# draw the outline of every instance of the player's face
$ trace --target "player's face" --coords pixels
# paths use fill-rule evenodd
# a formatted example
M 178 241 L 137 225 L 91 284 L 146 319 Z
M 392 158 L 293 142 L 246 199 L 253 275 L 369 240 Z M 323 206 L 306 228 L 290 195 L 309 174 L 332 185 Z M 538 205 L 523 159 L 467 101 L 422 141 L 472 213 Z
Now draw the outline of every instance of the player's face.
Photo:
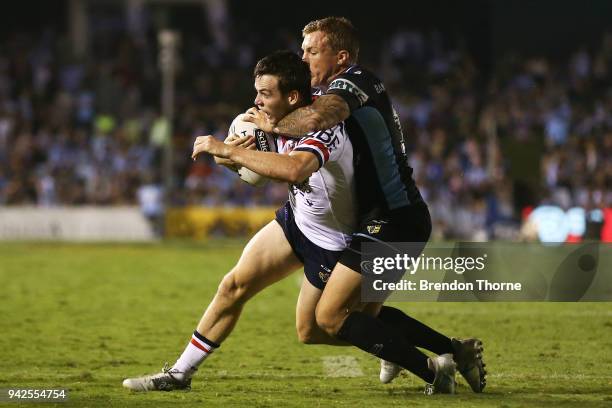
M 266 74 L 255 78 L 255 88 L 258 93 L 254 102 L 257 107 L 269 117 L 273 122 L 277 122 L 289 113 L 292 109 L 289 96 L 283 95 L 278 86 L 278 78 L 275 76 Z
M 311 87 L 328 86 L 332 77 L 337 74 L 343 69 L 342 65 L 338 63 L 338 53 L 332 50 L 328 43 L 326 34 L 320 31 L 316 31 L 305 35 L 302 45 L 303 55 L 303 60 L 309 64 L 311 75 Z

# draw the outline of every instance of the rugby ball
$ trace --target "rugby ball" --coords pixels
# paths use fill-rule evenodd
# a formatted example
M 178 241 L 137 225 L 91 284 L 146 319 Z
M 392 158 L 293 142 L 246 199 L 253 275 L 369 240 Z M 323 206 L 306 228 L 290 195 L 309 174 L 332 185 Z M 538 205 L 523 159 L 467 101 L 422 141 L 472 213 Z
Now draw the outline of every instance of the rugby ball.
M 240 114 L 231 123 L 226 141 L 233 135 L 237 135 L 241 137 L 248 136 L 254 136 L 256 149 L 260 151 L 269 152 L 277 152 L 276 143 L 274 137 L 257 128 L 255 124 L 242 120 L 242 114 Z M 239 167 L 237 170 L 239 177 L 245 182 L 254 186 L 264 186 L 269 180 L 269 179 L 256 173 L 245 167 Z

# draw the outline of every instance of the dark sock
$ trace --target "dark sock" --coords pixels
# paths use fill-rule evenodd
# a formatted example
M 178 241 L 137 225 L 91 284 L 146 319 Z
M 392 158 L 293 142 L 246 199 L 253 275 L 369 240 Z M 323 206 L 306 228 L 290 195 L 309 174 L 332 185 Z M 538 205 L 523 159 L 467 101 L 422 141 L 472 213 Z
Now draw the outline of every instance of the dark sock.
M 438 354 L 453 353 L 454 351 L 452 344 L 451 339 L 445 336 L 417 320 L 407 315 L 400 310 L 392 307 L 383 306 L 378 316 L 384 323 L 399 332 L 410 342 L 417 346 L 428 350 Z
M 433 383 L 434 374 L 428 367 L 428 357 L 409 342 L 399 333 L 379 319 L 360 312 L 352 312 L 346 319 L 338 333 L 337 337 L 367 352 L 375 355 L 383 359 L 397 364 L 421 378 L 428 383 Z

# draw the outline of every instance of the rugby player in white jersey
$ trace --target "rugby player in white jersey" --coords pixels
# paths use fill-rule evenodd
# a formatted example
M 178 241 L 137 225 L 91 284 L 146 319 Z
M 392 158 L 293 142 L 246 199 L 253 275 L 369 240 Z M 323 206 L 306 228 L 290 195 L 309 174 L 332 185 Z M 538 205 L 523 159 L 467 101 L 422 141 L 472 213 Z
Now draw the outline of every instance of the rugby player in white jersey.
M 303 266 L 305 274 L 296 309 L 296 322 L 299 339 L 305 343 L 342 344 L 319 328 L 315 320 L 315 309 L 329 275 L 350 239 L 355 226 L 353 159 L 352 147 L 342 122 L 327 130 L 317 132 L 298 139 L 277 138 L 279 154 L 240 147 L 248 145 L 248 140 L 237 140 L 232 144 L 226 144 L 210 136 L 199 136 L 194 143 L 193 158 L 203 153 L 211 154 L 230 167 L 234 165 L 244 166 L 261 175 L 289 183 L 289 202 L 277 211 L 275 220 L 266 225 L 249 241 L 236 265 L 223 279 L 215 296 L 205 312 L 184 351 L 172 367 L 166 367 L 159 373 L 124 380 L 123 387 L 136 391 L 188 389 L 191 385 L 191 379 L 201 363 L 219 346 L 232 331 L 246 302 L 261 290 L 282 279 Z M 290 112 L 311 102 L 309 67 L 299 56 L 288 51 L 280 51 L 260 60 L 254 70 L 256 94 L 255 105 L 273 120 L 278 120 Z
M 361 310 L 361 243 L 374 242 L 407 242 L 418 243 L 424 247 L 430 236 L 431 221 L 428 209 L 413 179 L 399 118 L 391 103 L 391 99 L 382 81 L 367 69 L 357 63 L 359 47 L 356 31 L 349 20 L 339 17 L 329 17 L 308 23 L 303 30 L 303 58 L 310 66 L 313 87 L 319 96 L 312 104 L 295 110 L 277 122 L 255 110 L 250 110 L 244 119 L 254 122 L 263 131 L 298 137 L 309 132 L 326 129 L 340 122 L 345 123 L 354 148 L 358 225 L 350 245 L 339 260 L 319 301 L 316 312 L 316 323 L 328 334 L 381 358 L 381 382 L 390 382 L 399 372 L 401 366 L 427 382 L 425 393 L 455 393 L 455 366 L 467 381 L 474 392 L 481 392 L 486 384 L 486 373 L 482 359 L 482 342 L 476 338 L 462 340 L 449 338 L 397 309 L 374 302 L 368 306 L 374 313 Z M 436 353 L 436 357 L 429 358 L 418 348 L 423 348 Z M 420 250 L 410 256 L 419 256 Z

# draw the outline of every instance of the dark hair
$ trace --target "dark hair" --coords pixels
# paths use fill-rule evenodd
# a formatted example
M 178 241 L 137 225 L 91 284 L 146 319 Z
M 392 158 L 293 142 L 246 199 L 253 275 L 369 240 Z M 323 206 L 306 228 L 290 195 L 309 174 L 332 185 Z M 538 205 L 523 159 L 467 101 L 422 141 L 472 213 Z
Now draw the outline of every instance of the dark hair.
M 295 53 L 287 50 L 277 51 L 263 58 L 257 62 L 254 71 L 254 79 L 263 75 L 272 75 L 278 78 L 279 89 L 283 95 L 293 90 L 297 90 L 301 97 L 306 101 L 310 101 L 311 89 L 311 77 L 309 65 L 305 62 Z
M 359 50 L 359 42 L 357 32 L 351 21 L 344 17 L 327 17 L 322 19 L 312 21 L 306 25 L 302 31 L 302 36 L 319 31 L 325 33 L 329 45 L 333 51 L 337 52 L 343 50 L 349 51 L 349 60 L 352 64 L 357 62 Z

